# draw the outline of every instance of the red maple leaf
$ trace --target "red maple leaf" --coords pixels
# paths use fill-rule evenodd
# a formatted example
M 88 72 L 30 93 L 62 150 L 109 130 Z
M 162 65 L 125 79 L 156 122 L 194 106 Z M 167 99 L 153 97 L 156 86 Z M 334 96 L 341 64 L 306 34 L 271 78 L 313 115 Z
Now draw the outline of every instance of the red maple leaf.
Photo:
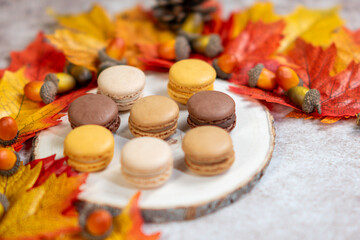
M 244 30 L 234 39 L 229 42 L 224 49 L 224 53 L 230 54 L 235 56 L 239 64 L 238 66 L 232 74 L 230 81 L 236 84 L 244 85 L 248 83 L 248 71 L 256 65 L 256 64 L 261 63 L 268 69 L 272 71 L 276 71 L 280 64 L 275 60 L 269 58 L 278 48 L 280 46 L 280 42 L 283 37 L 282 33 L 285 26 L 285 22 L 281 21 L 266 24 L 260 21 L 255 23 L 249 22 Z
M 300 39 L 298 39 L 295 44 L 293 50 L 289 52 L 288 58 L 290 62 L 297 64 L 301 68 L 294 69 L 303 80 L 305 85 L 310 88 L 317 89 L 320 93 L 321 107 L 323 113 L 320 115 L 314 111 L 311 115 L 317 118 L 322 117 L 336 117 L 353 116 L 360 111 L 360 64 L 350 63 L 348 68 L 334 76 L 329 76 L 334 63 L 336 55 L 336 48 L 333 44 L 328 48 L 324 50 L 307 43 Z M 243 86 L 238 87 L 229 87 L 234 92 L 270 102 L 277 103 L 297 109 L 285 95 L 278 94 L 273 92 L 269 92 L 254 88 L 250 88 Z
M 51 45 L 47 43 L 43 33 L 39 32 L 35 40 L 28 45 L 25 50 L 16 52 L 17 51 L 11 52 L 11 62 L 9 67 L 5 69 L 0 70 L 0 79 L 6 70 L 12 71 L 12 72 L 16 71 L 22 67 L 26 65 L 26 69 L 25 73 L 30 81 L 39 80 L 44 80 L 45 75 L 49 73 L 56 72 L 62 72 L 66 62 L 65 55 L 61 52 L 57 50 Z

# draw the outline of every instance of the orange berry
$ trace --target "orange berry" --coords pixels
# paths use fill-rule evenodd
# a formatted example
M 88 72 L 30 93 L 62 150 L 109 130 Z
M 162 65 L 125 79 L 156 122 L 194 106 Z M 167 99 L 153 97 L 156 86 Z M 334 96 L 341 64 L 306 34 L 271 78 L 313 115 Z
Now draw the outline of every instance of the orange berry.
M 257 87 L 266 90 L 271 90 L 275 89 L 277 85 L 276 80 L 276 75 L 272 72 L 264 67 L 263 64 L 257 64 L 254 68 L 250 69 L 248 73 L 249 79 L 249 86 L 252 87 Z
M 171 40 L 160 44 L 158 50 L 159 56 L 164 59 L 170 60 L 174 60 L 176 57 L 175 45 L 176 41 L 177 40 L 173 39 Z
M 2 140 L 9 141 L 13 139 L 17 136 L 18 131 L 18 127 L 16 121 L 11 117 L 4 117 L 0 119 L 0 139 Z
M 0 148 L 0 170 L 4 170 L 6 171 L 11 169 L 15 166 L 17 159 L 17 158 L 14 152 L 11 150 L 7 148 Z
M 276 75 L 272 72 L 265 68 L 264 68 L 261 73 L 258 80 L 257 84 L 257 88 L 258 87 L 265 90 L 271 90 L 275 89 L 276 85 Z
M 40 96 L 40 90 L 44 82 L 37 81 L 34 81 L 30 82 L 25 85 L 24 92 L 25 96 L 29 99 L 36 102 L 41 102 L 42 100 L 42 98 Z
M 95 236 L 99 236 L 104 234 L 111 228 L 112 224 L 112 216 L 108 211 L 101 209 L 97 210 L 96 210 L 89 214 L 86 221 L 86 230 L 91 234 Z
M 123 57 L 125 50 L 126 47 L 125 44 L 124 40 L 121 38 L 113 38 L 109 43 L 106 49 L 106 54 L 112 58 L 119 60 Z
M 237 61 L 237 60 L 234 55 L 228 54 L 222 54 L 218 59 L 218 65 L 222 71 L 229 74 L 232 73 L 236 65 Z
M 294 70 L 288 67 L 284 66 L 280 66 L 277 71 L 276 74 L 276 80 L 279 86 L 286 91 L 287 91 L 291 88 L 299 85 L 300 81 L 299 77 L 298 76 Z

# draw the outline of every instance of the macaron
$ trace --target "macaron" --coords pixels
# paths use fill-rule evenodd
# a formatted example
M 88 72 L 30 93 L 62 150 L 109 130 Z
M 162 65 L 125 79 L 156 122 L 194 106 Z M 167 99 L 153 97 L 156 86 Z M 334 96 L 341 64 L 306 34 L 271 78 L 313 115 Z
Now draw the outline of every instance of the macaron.
M 148 96 L 141 99 L 136 102 L 131 109 L 129 118 L 128 123 L 129 128 L 132 134 L 137 137 L 144 137 L 144 136 L 160 138 L 165 139 L 172 135 L 176 130 L 178 122 L 179 114 L 179 108 L 176 102 L 169 98 L 164 96 L 152 95 L 154 96 Z
M 109 97 L 114 100 L 118 107 L 119 111 L 125 111 L 129 110 L 136 101 L 142 96 L 142 92 L 145 86 L 145 76 L 144 72 L 139 69 L 135 67 L 124 65 L 118 65 L 107 68 L 101 72 L 99 76 L 97 81 L 98 85 L 98 93 Z
M 220 127 L 224 129 L 229 132 L 234 128 L 236 124 L 235 103 L 233 99 L 228 95 L 222 92 L 218 91 L 203 91 L 195 94 L 188 100 L 187 105 L 188 110 L 189 114 L 187 120 L 189 126 L 193 128 L 199 126 L 210 125 Z
M 182 147 L 185 154 L 185 163 L 188 168 L 189 169 L 196 174 L 208 176 L 217 175 L 222 173 L 229 169 L 235 160 L 235 154 L 233 148 L 232 140 L 228 132 L 219 127 L 211 126 L 202 126 L 200 127 L 194 128 L 187 132 L 183 138 Z
M 168 93 L 171 98 L 180 103 L 186 104 L 188 100 L 191 96 L 197 92 L 207 90 L 212 90 L 213 86 L 216 76 L 216 72 L 212 66 L 206 62 L 201 60 L 195 59 L 187 59 L 176 62 L 170 69 L 169 72 Z
M 173 157 L 171 149 L 167 143 L 161 139 L 149 137 L 144 137 L 140 138 L 136 138 L 131 140 L 125 144 L 121 152 L 121 170 L 122 174 L 127 181 L 136 187 L 146 189 L 158 187 L 166 182 L 169 178 L 171 176 L 173 164 Z
M 84 125 L 93 124 L 102 126 L 108 129 L 112 132 L 116 132 L 120 125 L 120 119 L 118 115 L 118 108 L 115 102 L 110 98 L 106 96 L 98 94 L 88 94 L 78 98 L 70 104 L 68 111 L 68 115 L 70 124 L 73 129 L 80 126 Z
M 109 130 L 104 127 L 97 125 L 83 125 L 72 130 L 66 137 L 64 143 L 64 155 L 68 157 L 68 164 L 76 170 L 83 172 L 90 172 L 99 171 L 106 168 L 111 161 L 113 157 L 114 151 L 114 138 L 112 134 Z

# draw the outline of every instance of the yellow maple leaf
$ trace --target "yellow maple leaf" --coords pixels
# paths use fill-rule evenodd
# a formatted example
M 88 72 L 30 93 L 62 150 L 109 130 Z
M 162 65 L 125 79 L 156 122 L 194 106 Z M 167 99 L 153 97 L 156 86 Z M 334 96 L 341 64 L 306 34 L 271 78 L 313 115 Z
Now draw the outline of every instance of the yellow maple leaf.
M 114 26 L 109 16 L 103 7 L 95 3 L 90 11 L 78 14 L 68 15 L 62 15 L 57 13 L 51 8 L 47 10 L 48 14 L 56 18 L 61 25 L 70 29 L 75 30 L 79 32 L 85 33 L 87 35 L 97 39 L 101 41 L 105 41 L 110 38 L 114 37 Z
M 356 43 L 356 42 L 350 34 L 343 28 L 341 28 L 338 32 L 333 35 L 333 40 L 337 48 L 337 54 L 336 58 L 335 63 L 331 72 L 332 76 L 346 69 L 348 65 L 349 65 L 351 61 L 355 61 L 355 63 L 359 63 L 360 61 L 360 44 Z
M 98 51 L 106 46 L 106 40 L 101 40 L 93 37 L 85 33 L 77 33 L 73 31 L 66 29 L 60 29 L 56 30 L 54 34 L 46 35 L 47 39 L 58 48 L 63 51 L 66 56 L 67 60 L 77 65 L 85 66 L 94 72 L 97 68 Z
M 280 19 L 280 16 L 275 13 L 273 8 L 274 8 L 272 3 L 270 2 L 257 2 L 247 9 L 243 11 L 239 11 L 233 14 L 234 20 L 234 25 L 231 32 L 230 39 L 233 39 L 241 33 L 241 32 L 245 27 L 249 21 L 253 22 L 257 22 L 260 20 L 265 23 L 269 23 L 274 22 Z
M 333 34 L 335 30 L 342 26 L 343 21 L 339 15 L 339 7 L 336 7 L 324 10 L 310 10 L 303 6 L 299 6 L 294 12 L 286 16 L 285 17 L 286 27 L 284 31 L 284 38 L 281 43 L 280 47 L 278 51 L 281 52 L 287 50 L 290 45 L 299 37 L 303 38 L 307 42 L 317 46 L 327 46 L 331 43 Z
M 42 167 L 42 163 L 37 164 L 32 170 L 29 163 L 25 167 L 21 161 L 18 171 L 14 174 L 10 176 L 0 176 L 0 193 L 5 194 L 9 201 L 11 205 L 15 203 L 21 194 L 32 187 L 36 181 L 40 173 Z
M 86 179 L 86 175 L 80 175 L 71 177 L 67 177 L 65 173 L 58 177 L 53 174 L 47 180 L 44 184 L 20 195 L 15 203 L 10 206 L 9 210 L 4 216 L 1 221 L 0 228 L 0 233 L 1 239 L 5 239 L 24 238 L 29 239 L 52 238 L 62 233 L 79 232 L 78 220 L 76 216 L 66 216 L 61 213 L 68 207 L 71 200 L 77 192 L 79 187 Z

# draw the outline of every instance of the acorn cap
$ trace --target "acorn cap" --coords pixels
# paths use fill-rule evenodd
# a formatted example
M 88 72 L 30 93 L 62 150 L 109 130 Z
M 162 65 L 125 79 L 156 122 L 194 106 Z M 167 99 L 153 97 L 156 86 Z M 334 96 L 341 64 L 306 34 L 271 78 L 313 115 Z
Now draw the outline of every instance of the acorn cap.
M 3 207 L 5 213 L 9 208 L 10 204 L 5 194 L 0 193 L 0 203 Z M 0 217 L 1 219 L 1 215 Z
M 118 60 L 111 57 L 107 55 L 106 50 L 105 52 L 105 48 L 98 50 L 98 56 L 100 63 L 102 63 L 108 61 L 115 63 L 115 65 L 123 65 L 127 64 L 127 63 L 126 59 Z
M 16 160 L 15 164 L 12 169 L 6 170 L 0 170 L 0 175 L 5 176 L 10 176 L 16 173 L 19 168 L 20 164 L 20 159 L 19 154 L 15 151 L 13 151 L 16 156 Z
M 117 64 L 112 61 L 105 61 L 101 63 L 100 64 L 98 67 L 98 73 L 97 73 L 99 77 L 99 75 L 100 73 L 107 68 L 110 67 L 117 65 L 119 64 Z
M 360 125 L 360 113 L 356 114 L 357 120 L 356 118 L 356 123 L 359 127 Z
M 41 87 L 40 92 L 40 96 L 44 103 L 47 104 L 48 104 L 54 101 L 58 90 L 58 84 L 57 82 L 58 80 L 55 74 L 49 74 L 45 77 L 45 81 L 44 83 Z M 55 75 L 55 79 L 54 77 Z
M 190 52 L 191 52 L 191 48 L 189 43 L 186 37 L 182 36 L 177 36 L 179 37 L 176 37 L 175 45 L 175 49 L 176 61 L 177 61 L 189 58 Z
M 261 64 L 258 64 L 254 67 L 248 71 L 249 80 L 248 81 L 248 85 L 253 88 L 256 87 L 257 83 L 257 82 L 262 71 L 264 67 L 264 65 L 260 63 Z
M 222 52 L 223 51 L 223 47 L 220 36 L 217 34 L 211 34 L 209 37 L 209 42 L 205 48 L 205 50 L 204 54 L 208 57 L 212 58 L 216 56 Z
M 316 108 L 319 114 L 321 114 L 321 110 L 320 95 L 319 91 L 315 89 L 310 89 L 305 95 L 302 105 L 302 110 L 307 113 L 310 113 L 314 111 L 315 109 Z
M 100 210 L 100 209 L 108 211 L 113 217 L 118 216 L 116 215 L 120 214 L 120 210 L 112 208 L 108 206 L 104 206 L 96 204 L 87 203 L 79 212 L 80 212 L 79 217 L 79 224 L 82 229 L 82 236 L 86 238 L 86 239 L 95 240 L 102 240 L 109 236 L 112 232 L 113 226 L 111 226 L 109 230 L 104 234 L 99 236 L 95 236 L 88 232 L 86 228 L 86 222 L 89 215 L 96 210 Z
M 18 138 L 19 134 L 19 130 L 17 133 L 17 134 L 13 139 L 9 140 L 4 140 L 0 139 L 0 145 L 7 146 L 9 146 L 15 143 Z
M 217 77 L 222 79 L 227 80 L 231 78 L 232 74 L 226 73 L 222 71 L 218 64 L 218 59 L 214 59 L 213 62 L 213 66 L 216 72 L 217 76 Z

